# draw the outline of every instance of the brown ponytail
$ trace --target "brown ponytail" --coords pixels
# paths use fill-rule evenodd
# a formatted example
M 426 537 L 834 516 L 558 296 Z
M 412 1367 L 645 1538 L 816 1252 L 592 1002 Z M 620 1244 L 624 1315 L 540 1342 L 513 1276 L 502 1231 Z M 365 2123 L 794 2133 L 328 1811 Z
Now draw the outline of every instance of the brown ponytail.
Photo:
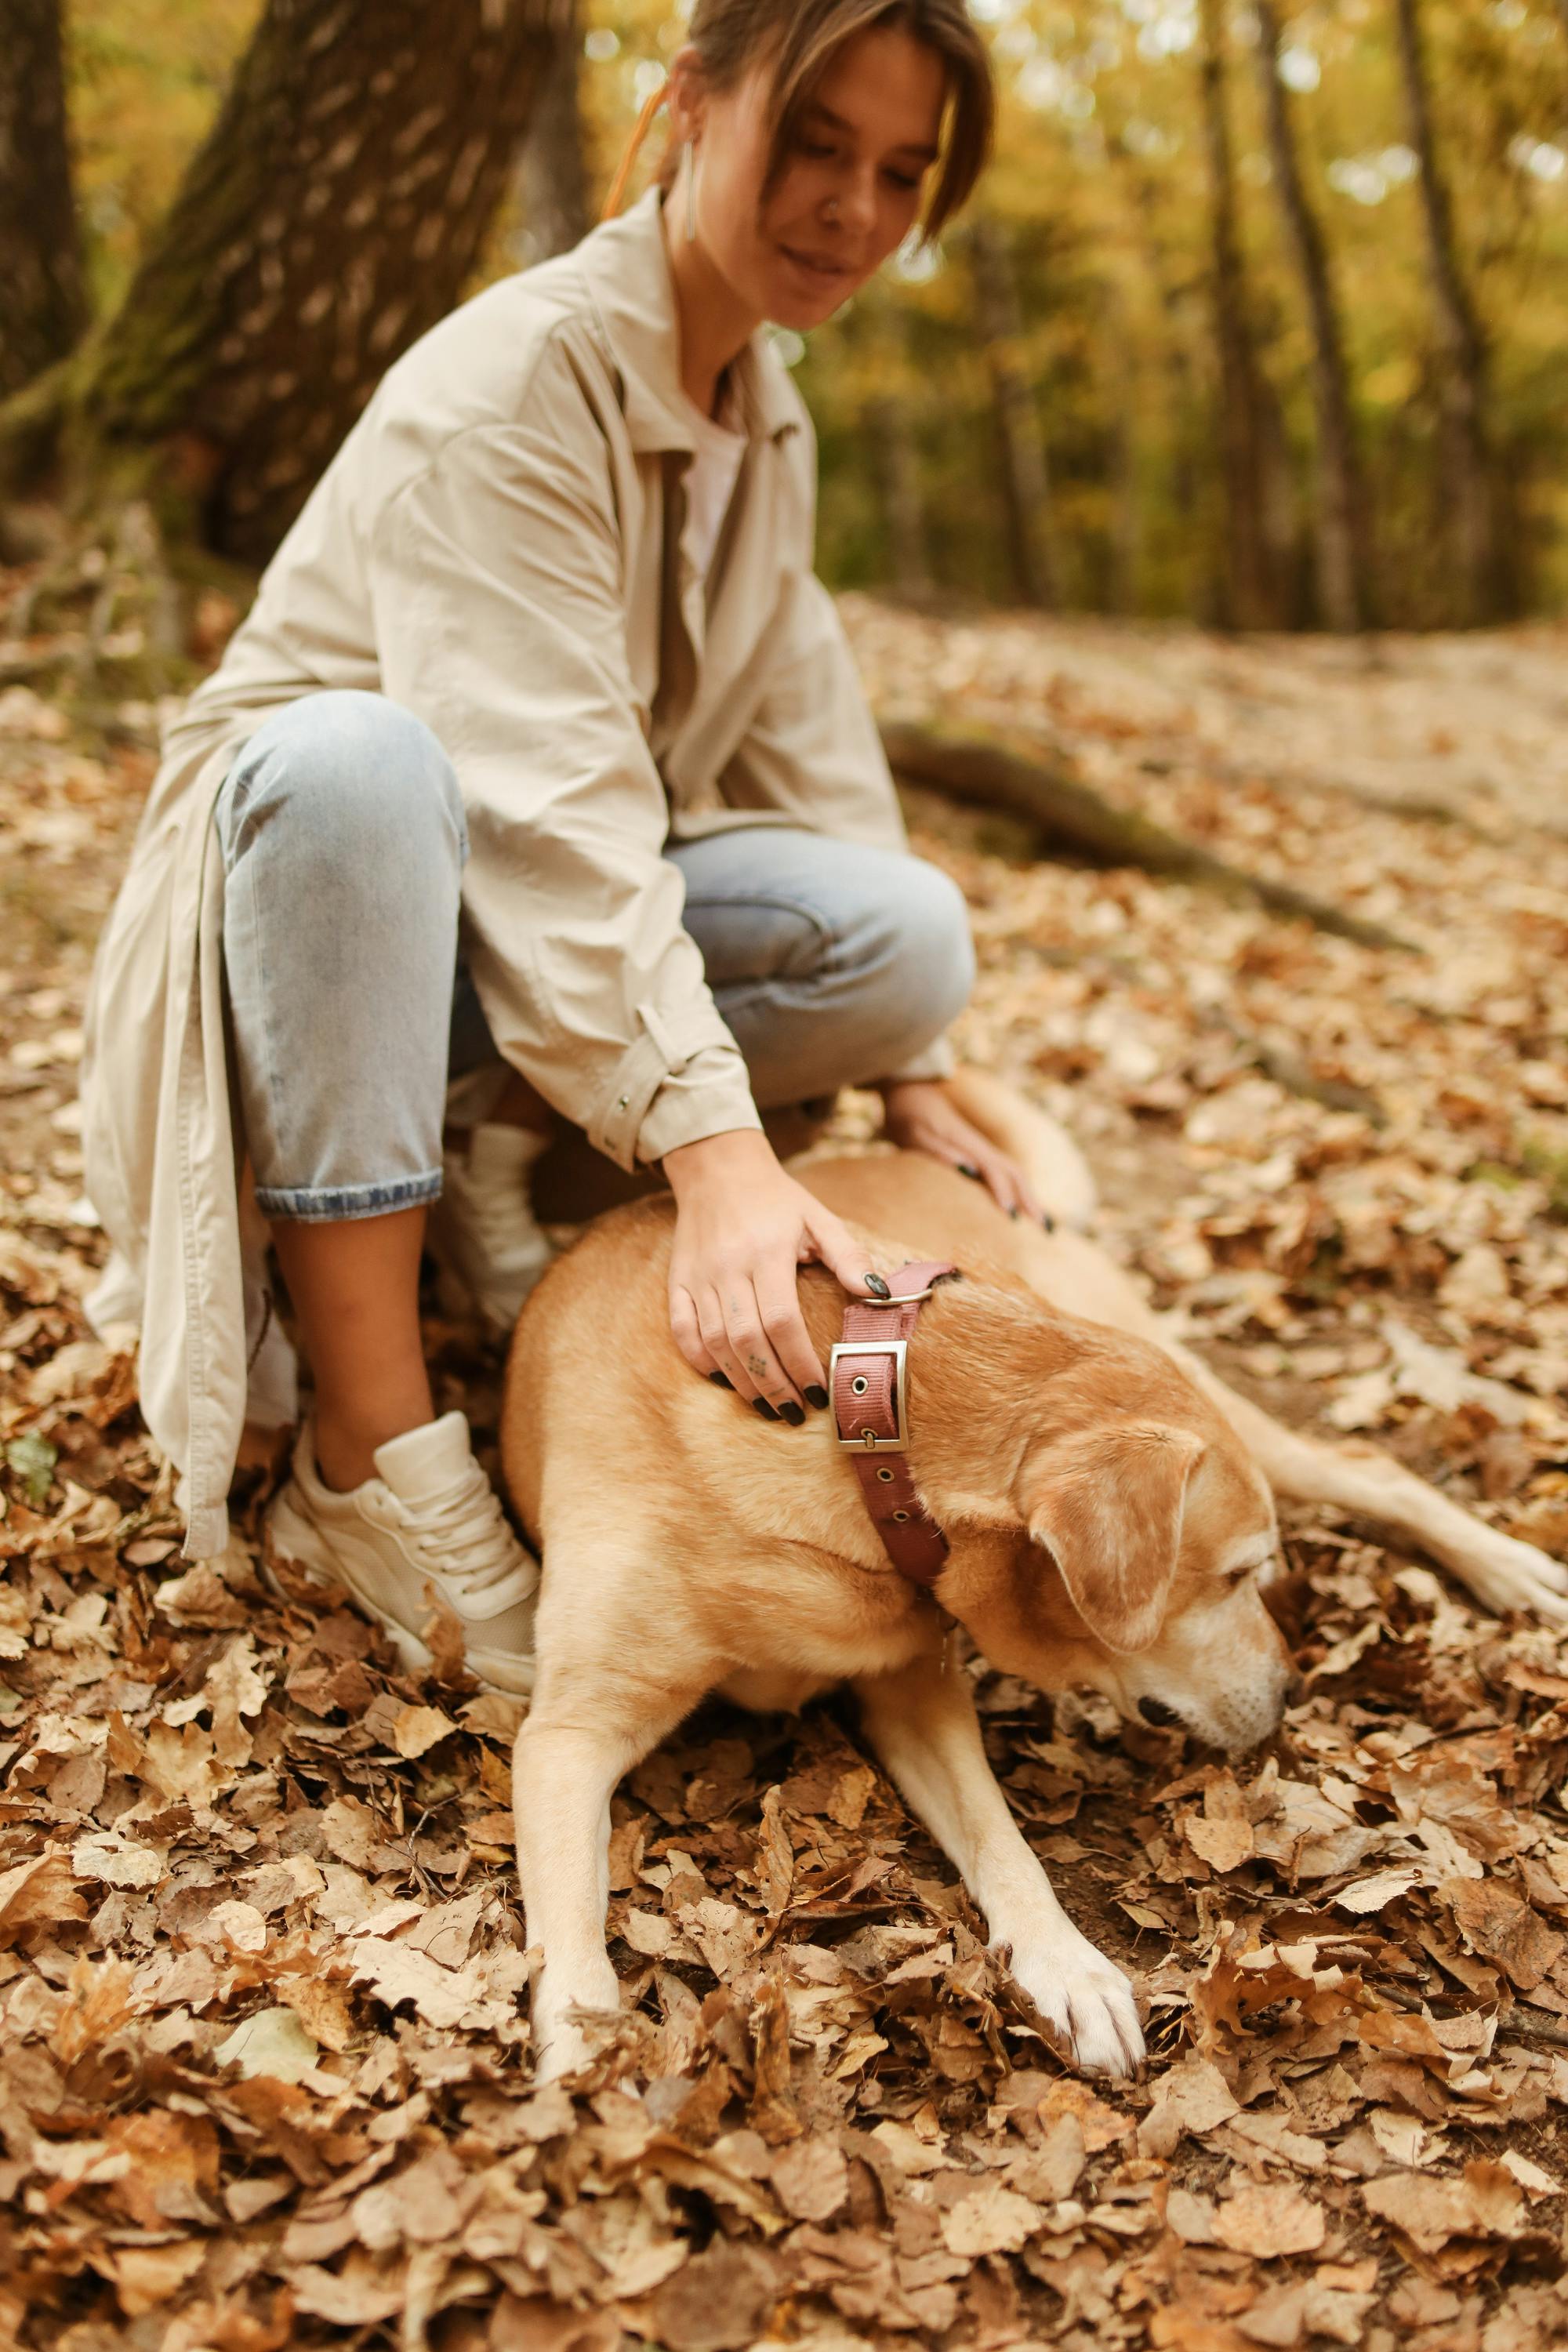
M 668 77 L 644 103 L 635 126 L 625 146 L 600 216 L 601 221 L 607 221 L 618 212 L 625 187 L 636 158 L 646 138 L 656 113 L 664 101 L 670 85 Z
M 848 41 L 870 28 L 902 28 L 934 52 L 946 67 L 949 123 L 922 227 L 924 241 L 931 241 L 967 200 L 990 154 L 994 128 L 995 97 L 988 51 L 963 0 L 696 0 L 686 38 L 698 50 L 708 88 L 721 94 L 737 87 L 760 55 L 773 53 L 773 79 L 768 105 L 773 136 L 762 195 L 764 202 L 778 183 L 795 129 L 833 58 Z M 647 100 L 620 159 L 601 217 L 608 220 L 617 210 L 635 161 L 669 87 L 668 80 Z M 674 182 L 679 142 L 668 142 L 656 177 L 667 195 Z

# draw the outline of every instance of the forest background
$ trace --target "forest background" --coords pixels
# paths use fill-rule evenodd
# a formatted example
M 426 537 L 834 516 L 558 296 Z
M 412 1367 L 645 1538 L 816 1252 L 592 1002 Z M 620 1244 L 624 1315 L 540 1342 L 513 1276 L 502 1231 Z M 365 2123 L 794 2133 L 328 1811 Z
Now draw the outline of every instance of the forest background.
M 1568 0 L 978 0 L 1004 92 L 997 159 L 971 215 L 931 251 L 916 246 L 810 341 L 784 339 L 821 433 L 821 569 L 830 583 L 1129 616 L 1269 627 L 1447 626 L 1560 613 L 1568 598 L 1568 426 L 1559 385 L 1568 298 Z M 89 311 L 110 316 L 171 203 L 261 14 L 258 0 L 78 0 L 66 24 L 68 100 Z M 682 14 L 649 0 L 584 0 L 521 164 L 482 240 L 474 285 L 573 240 L 593 218 L 635 114 L 682 37 Z M 563 107 L 579 162 L 562 171 Z

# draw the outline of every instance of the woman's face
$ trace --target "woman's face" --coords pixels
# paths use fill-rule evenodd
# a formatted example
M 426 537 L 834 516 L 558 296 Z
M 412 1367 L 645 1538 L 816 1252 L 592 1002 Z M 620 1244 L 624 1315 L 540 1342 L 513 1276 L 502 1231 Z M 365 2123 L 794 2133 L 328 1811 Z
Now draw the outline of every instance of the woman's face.
M 708 257 L 740 304 L 755 316 L 805 331 L 829 318 L 900 245 L 919 215 L 928 171 L 935 158 L 946 89 L 941 58 L 900 27 L 873 27 L 846 45 L 826 72 L 813 104 L 803 116 L 775 189 L 760 207 L 770 145 L 766 105 L 772 66 L 764 61 L 729 94 L 705 94 L 697 133 L 697 236 Z M 678 131 L 685 110 L 672 109 Z M 684 218 L 672 226 L 684 237 Z

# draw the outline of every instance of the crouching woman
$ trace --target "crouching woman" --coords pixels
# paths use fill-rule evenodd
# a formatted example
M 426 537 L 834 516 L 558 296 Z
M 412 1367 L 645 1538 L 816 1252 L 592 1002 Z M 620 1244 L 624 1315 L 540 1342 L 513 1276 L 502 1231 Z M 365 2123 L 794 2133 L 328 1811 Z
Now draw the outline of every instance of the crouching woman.
M 314 1393 L 270 1527 L 279 1550 L 350 1588 L 417 1664 L 432 1583 L 463 1622 L 476 1673 L 526 1688 L 535 1568 L 508 1525 L 457 1412 L 435 1414 L 416 1308 L 427 1213 L 440 1201 L 439 1247 L 502 1332 L 549 1255 L 530 1210 L 529 1172 L 556 1122 L 569 1121 L 623 1170 L 660 1167 L 678 1201 L 670 1322 L 684 1359 L 781 1428 L 827 1403 L 795 1296 L 796 1265 L 817 1258 L 862 1295 L 868 1272 L 847 1233 L 784 1171 L 759 1114 L 859 1083 L 881 1087 L 893 1137 L 981 1171 L 1006 1206 L 1026 1200 L 1023 1180 L 943 1095 L 944 1029 L 966 1001 L 973 969 L 964 905 L 948 879 L 909 852 L 885 760 L 831 602 L 813 572 L 815 449 L 809 417 L 762 325 L 818 326 L 887 261 L 920 217 L 933 235 L 969 194 L 988 147 L 994 102 L 984 47 L 959 0 L 699 0 L 666 89 L 672 135 L 655 186 L 567 254 L 490 287 L 430 331 L 392 368 L 285 539 L 221 664 L 175 720 L 94 972 L 85 1093 L 89 1189 L 115 1251 L 90 1307 L 96 1322 L 137 1328 L 146 1423 L 177 1468 L 192 1558 L 225 1549 L 228 1487 L 244 1424 L 295 1418 L 294 1361 L 268 1295 L 268 1239 L 286 1281 Z

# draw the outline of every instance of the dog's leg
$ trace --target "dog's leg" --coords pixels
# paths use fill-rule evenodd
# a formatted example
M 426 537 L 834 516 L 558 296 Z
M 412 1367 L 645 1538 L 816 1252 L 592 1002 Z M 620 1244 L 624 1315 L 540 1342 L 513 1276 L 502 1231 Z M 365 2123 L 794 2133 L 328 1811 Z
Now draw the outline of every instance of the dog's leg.
M 1424 1551 L 1448 1570 L 1487 1607 L 1500 1612 L 1512 1609 L 1531 1612 L 1549 1623 L 1568 1624 L 1568 1570 L 1540 1549 L 1482 1522 L 1386 1454 L 1369 1444 L 1333 1445 L 1289 1429 L 1226 1387 L 1210 1369 L 1186 1351 L 1173 1349 L 1222 1410 L 1278 1494 L 1342 1511 Z
M 1066 1129 L 994 1073 L 964 1065 L 942 1084 L 953 1104 L 966 1118 L 1022 1169 L 1042 1206 L 1062 1225 L 1084 1231 L 1092 1223 L 1099 1200 L 1094 1180 L 1081 1151 Z
M 1123 1974 L 1086 1939 L 1064 1913 L 1039 1863 L 1019 1830 L 986 1760 L 967 1676 L 927 1657 L 897 1673 L 858 1678 L 855 1685 L 868 1736 L 893 1781 L 949 1856 L 986 1917 L 994 1945 L 1009 1947 L 1012 1976 L 1086 2070 L 1121 2076 L 1132 2073 L 1143 2054 L 1143 2041 L 1131 1986 Z
M 1568 1571 L 1544 1553 L 1483 1523 L 1376 1447 L 1358 1444 L 1334 1444 L 1291 1430 L 1230 1389 L 1201 1358 L 1172 1339 L 1128 1276 L 1091 1243 L 1061 1234 L 1052 1239 L 1021 1227 L 1014 1244 L 1019 1271 L 1051 1304 L 1152 1341 L 1176 1359 L 1222 1411 L 1278 1495 L 1342 1511 L 1422 1550 L 1446 1567 L 1489 1609 L 1529 1611 L 1549 1622 L 1568 1622 Z
M 513 1790 L 519 1870 L 529 1941 L 542 1948 L 543 1968 L 533 1994 L 532 2026 L 539 2080 L 549 2080 L 584 2063 L 590 2044 L 571 2012 L 579 2010 L 616 2012 L 619 2006 L 619 1985 L 605 1945 L 611 1797 L 620 1779 L 675 1727 L 702 1693 L 689 1690 L 676 1697 L 646 1690 L 635 1705 L 621 1677 L 595 1691 L 589 1677 L 572 1676 L 573 1691 L 542 1689 L 519 1733 L 513 1758 Z

